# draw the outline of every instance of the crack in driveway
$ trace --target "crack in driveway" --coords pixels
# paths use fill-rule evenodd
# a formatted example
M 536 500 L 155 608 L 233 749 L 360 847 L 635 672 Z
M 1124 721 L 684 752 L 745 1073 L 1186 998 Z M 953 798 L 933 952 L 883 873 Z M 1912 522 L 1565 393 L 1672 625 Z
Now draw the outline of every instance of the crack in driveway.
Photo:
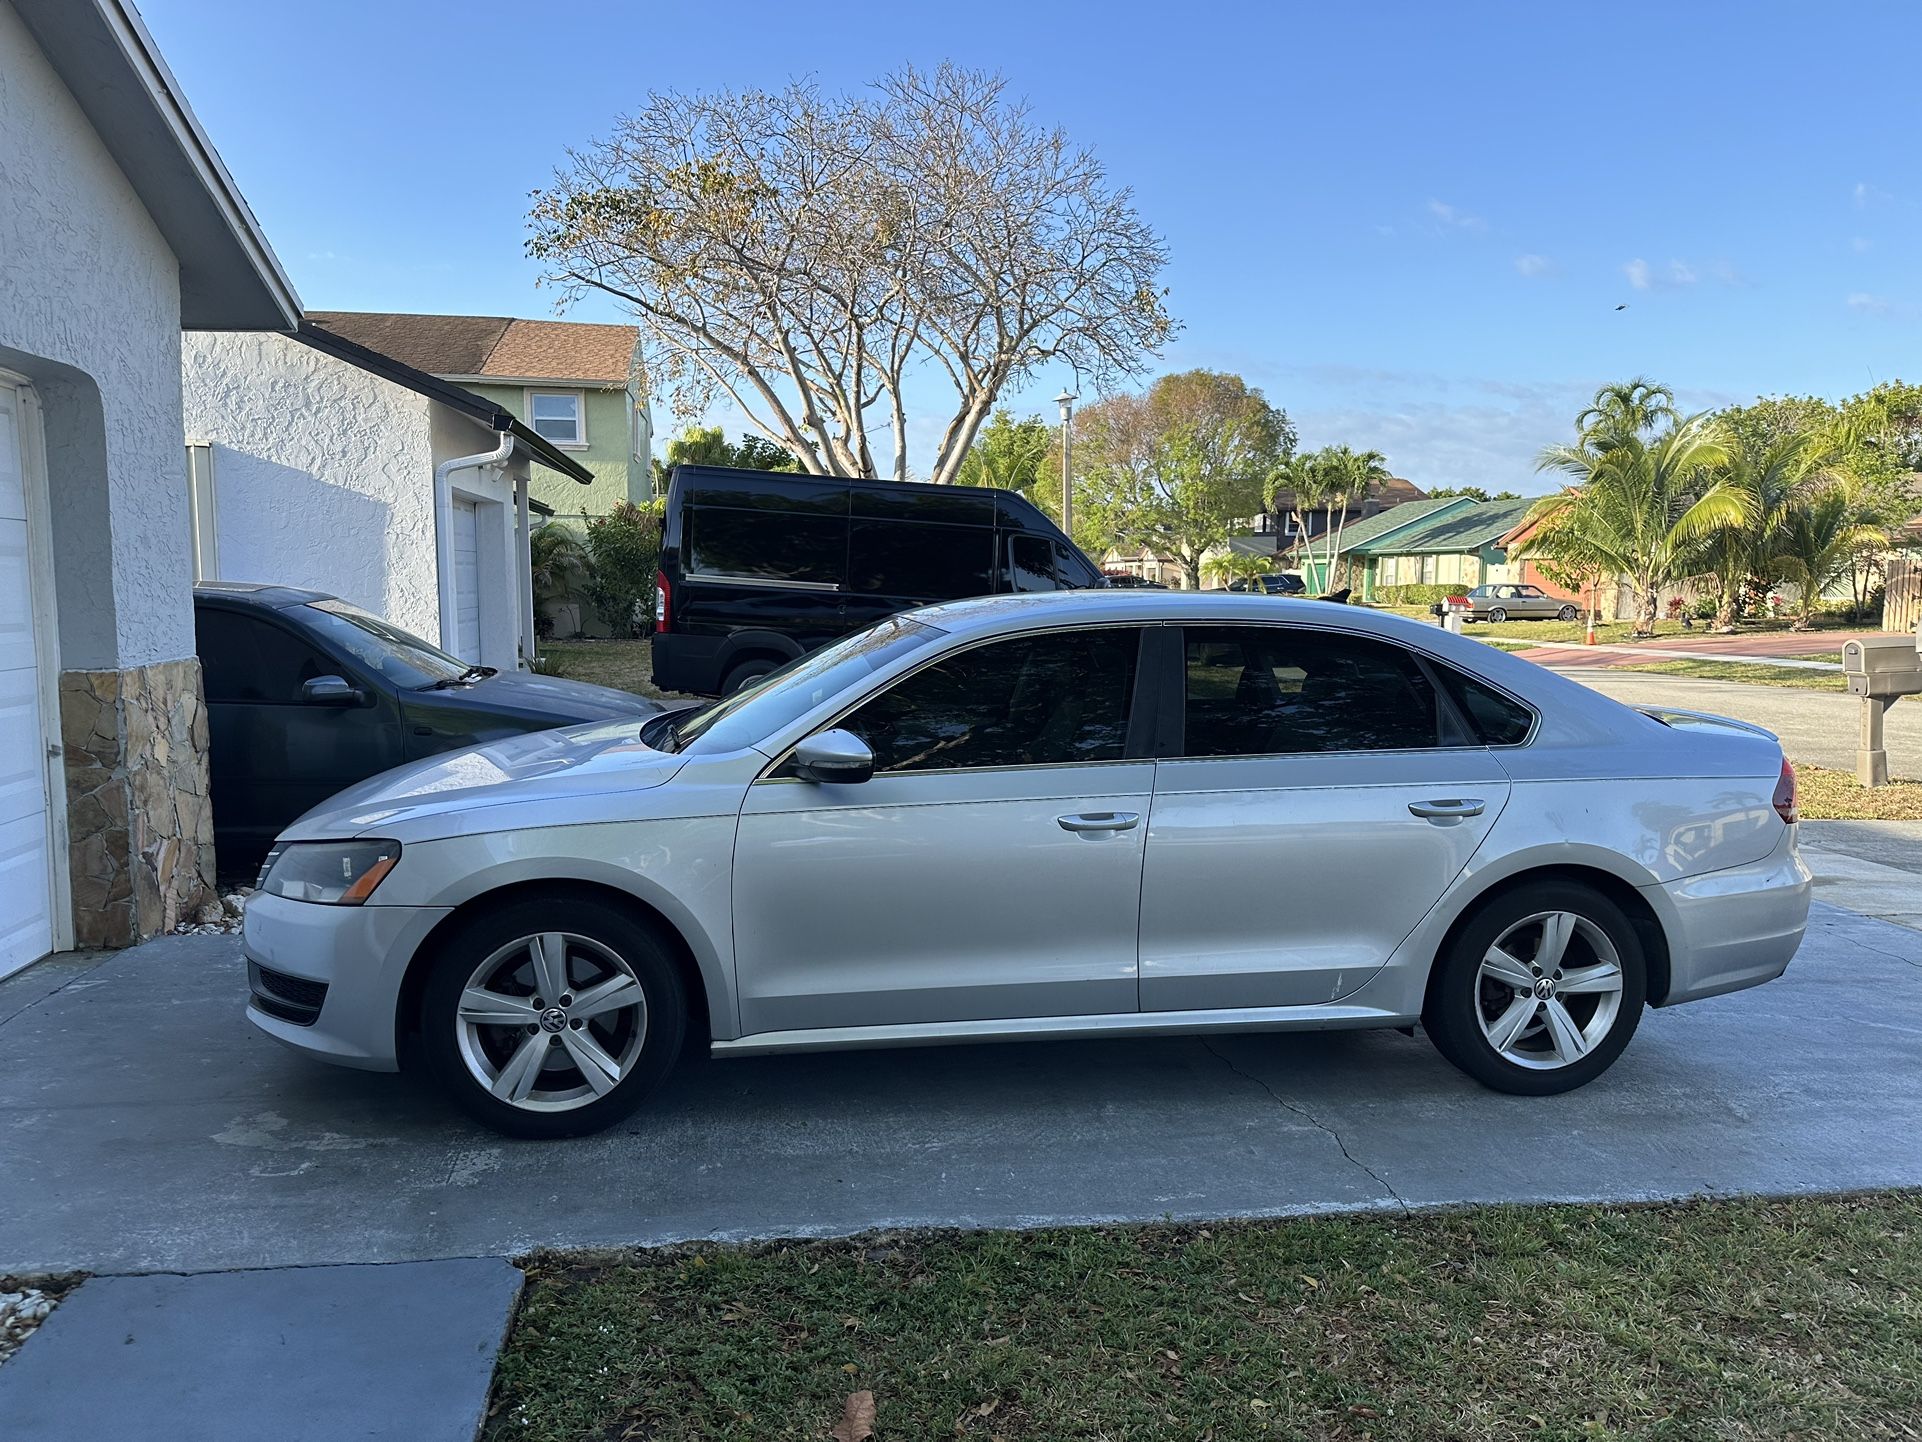
M 1392 1184 L 1378 1172 L 1353 1154 L 1339 1131 L 1308 1110 L 1280 1093 L 1266 1080 L 1246 1070 L 1218 1049 L 1211 1039 L 1200 1038 L 1203 1049 L 1223 1064 L 1232 1074 L 1259 1087 L 1280 1107 L 1328 1135 L 1335 1143 L 1344 1159 L 1365 1174 L 1387 1193 L 1405 1216 L 1411 1214 L 1411 1208 Z

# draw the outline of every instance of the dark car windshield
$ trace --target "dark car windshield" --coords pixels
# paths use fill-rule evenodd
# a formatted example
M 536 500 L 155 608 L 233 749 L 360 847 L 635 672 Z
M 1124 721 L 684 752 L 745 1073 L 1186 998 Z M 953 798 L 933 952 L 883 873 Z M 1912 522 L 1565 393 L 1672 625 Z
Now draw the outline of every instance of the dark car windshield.
M 936 628 L 898 616 L 793 661 L 730 696 L 677 719 L 668 735 L 674 738 L 668 749 L 684 749 L 699 740 L 701 751 L 724 751 L 754 745 L 899 655 L 915 649 L 944 634 Z
M 361 664 L 401 688 L 417 688 L 460 677 L 470 669 L 467 664 L 426 641 L 348 603 L 335 599 L 305 603 L 310 625 Z

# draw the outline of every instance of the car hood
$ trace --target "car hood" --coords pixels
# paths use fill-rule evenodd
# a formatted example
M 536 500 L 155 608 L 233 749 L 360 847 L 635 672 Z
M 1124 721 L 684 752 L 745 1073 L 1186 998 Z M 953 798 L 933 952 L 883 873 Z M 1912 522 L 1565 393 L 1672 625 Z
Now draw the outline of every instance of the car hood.
M 548 719 L 559 724 L 629 717 L 648 717 L 666 709 L 662 703 L 626 691 L 560 677 L 508 671 L 473 682 L 420 693 L 439 706 Z
M 684 763 L 685 757 L 652 749 L 638 740 L 639 725 L 630 717 L 617 721 L 595 722 L 524 734 L 402 766 L 351 786 L 302 816 L 281 834 L 285 840 L 336 838 L 387 829 L 436 817 L 519 803 L 552 801 L 610 792 L 630 792 L 662 786 Z

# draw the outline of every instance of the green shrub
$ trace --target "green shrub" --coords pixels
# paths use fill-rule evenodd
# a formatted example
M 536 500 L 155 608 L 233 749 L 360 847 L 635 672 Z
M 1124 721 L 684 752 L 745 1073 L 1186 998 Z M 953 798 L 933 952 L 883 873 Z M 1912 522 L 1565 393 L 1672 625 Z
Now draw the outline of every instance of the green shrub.
M 652 625 L 655 577 L 661 548 L 662 518 L 659 508 L 622 501 L 608 515 L 588 520 L 586 546 L 592 563 L 580 589 L 614 636 L 642 635 Z
M 1433 584 L 1412 583 L 1377 587 L 1373 599 L 1380 604 L 1395 606 L 1435 605 L 1450 596 L 1464 594 L 1469 587 L 1466 583 Z

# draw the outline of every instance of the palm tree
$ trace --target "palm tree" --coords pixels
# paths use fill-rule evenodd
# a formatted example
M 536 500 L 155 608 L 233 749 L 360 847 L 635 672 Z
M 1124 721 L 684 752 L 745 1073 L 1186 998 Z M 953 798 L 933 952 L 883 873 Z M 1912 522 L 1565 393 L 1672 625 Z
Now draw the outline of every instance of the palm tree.
M 1836 475 L 1824 460 L 1822 444 L 1811 433 L 1793 433 L 1766 439 L 1728 435 L 1729 457 L 1725 472 L 1728 479 L 1749 495 L 1749 519 L 1746 526 L 1719 531 L 1710 543 L 1707 562 L 1719 591 L 1717 612 L 1711 627 L 1720 633 L 1734 631 L 1743 587 L 1756 577 L 1766 578 L 1779 569 L 1779 543 L 1789 510 L 1812 480 L 1831 481 Z
M 1605 385 L 1597 390 L 1590 406 L 1576 417 L 1576 427 L 1586 444 L 1603 448 L 1619 438 L 1650 434 L 1661 424 L 1677 425 L 1680 421 L 1671 389 L 1639 375 L 1627 381 Z
M 1288 512 L 1294 516 L 1298 535 L 1297 543 L 1309 563 L 1308 568 L 1312 573 L 1313 547 L 1308 538 L 1305 513 L 1324 501 L 1333 486 L 1320 452 L 1293 455 L 1277 470 L 1269 497 L 1270 508 L 1280 509 L 1280 500 L 1285 494 L 1289 501 Z
M 1651 441 L 1626 431 L 1610 433 L 1605 446 L 1552 447 L 1540 455 L 1538 470 L 1564 470 L 1578 484 L 1535 505 L 1527 515 L 1537 528 L 1521 553 L 1543 555 L 1569 569 L 1622 575 L 1636 590 L 1639 612 L 1636 636 L 1653 635 L 1662 587 L 1700 572 L 1710 542 L 1719 531 L 1748 524 L 1752 499 L 1724 474 L 1703 478 L 1727 462 L 1727 447 L 1717 429 L 1703 417 L 1679 422 Z
M 1238 580 L 1246 582 L 1250 594 L 1266 595 L 1260 579 L 1270 571 L 1272 558 L 1253 553 L 1232 550 L 1209 559 L 1204 565 L 1204 569 L 1212 578 L 1226 583 Z
M 528 537 L 532 591 L 536 602 L 562 601 L 571 597 L 591 567 L 591 558 L 584 544 L 566 527 L 551 522 L 536 530 Z
M 1871 522 L 1860 498 L 1859 488 L 1849 480 L 1837 479 L 1820 489 L 1802 494 L 1788 505 L 1780 528 L 1776 563 L 1798 581 L 1801 589 L 1800 612 L 1791 629 L 1801 631 L 1810 630 L 1822 590 L 1848 572 L 1857 554 L 1867 547 L 1888 545 L 1888 532 Z
M 1351 505 L 1366 500 L 1376 487 L 1391 479 L 1384 455 L 1374 450 L 1357 452 L 1344 445 L 1327 451 L 1328 465 L 1340 505 L 1339 519 L 1336 523 L 1329 552 L 1329 573 L 1325 590 L 1334 588 L 1333 568 L 1341 553 L 1341 541 Z

